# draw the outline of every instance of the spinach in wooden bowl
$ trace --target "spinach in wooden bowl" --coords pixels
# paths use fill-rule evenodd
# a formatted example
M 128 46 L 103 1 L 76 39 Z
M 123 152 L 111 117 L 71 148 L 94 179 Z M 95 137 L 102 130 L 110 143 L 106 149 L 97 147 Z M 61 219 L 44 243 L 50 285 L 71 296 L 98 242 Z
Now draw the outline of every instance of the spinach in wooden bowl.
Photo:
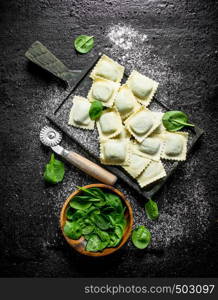
M 61 221 L 61 224 L 63 232 L 68 241 L 72 239 L 74 244 L 70 243 L 73 247 L 76 245 L 76 250 L 85 254 L 88 252 L 101 252 L 104 250 L 111 250 L 108 248 L 115 248 L 121 246 L 121 241 L 123 244 L 123 236 L 127 240 L 130 234 L 132 225 L 132 214 L 131 207 L 125 203 L 121 199 L 118 194 L 114 193 L 114 192 L 104 188 L 96 187 L 86 188 L 78 187 L 80 192 L 73 196 L 67 204 L 66 211 L 64 208 L 64 221 Z M 128 212 L 128 219 L 125 213 L 126 209 Z M 82 244 L 79 242 L 82 240 Z M 101 186 L 105 186 L 100 184 L 99 184 Z

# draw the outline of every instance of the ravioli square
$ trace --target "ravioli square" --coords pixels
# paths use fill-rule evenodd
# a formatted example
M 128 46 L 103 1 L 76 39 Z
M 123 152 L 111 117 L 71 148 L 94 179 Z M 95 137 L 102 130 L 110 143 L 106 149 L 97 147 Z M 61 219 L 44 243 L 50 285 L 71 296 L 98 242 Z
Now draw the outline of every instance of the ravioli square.
M 155 134 L 151 134 L 151 135 L 145 138 L 142 142 L 143 143 L 135 143 L 134 146 L 134 151 L 142 156 L 152 160 L 159 161 L 163 150 L 163 138 L 161 135 Z
M 100 79 L 98 78 L 94 80 L 90 90 L 88 94 L 88 100 L 91 102 L 97 100 L 102 102 L 103 106 L 107 107 L 111 107 L 113 106 L 115 97 L 118 90 L 120 86 L 119 84 L 105 79 Z
M 73 101 L 73 105 L 70 112 L 69 120 L 68 124 L 78 128 L 93 130 L 94 129 L 95 121 L 91 120 L 89 116 L 89 110 L 91 105 L 89 101 L 86 98 L 78 96 L 74 96 Z
M 130 139 L 131 135 L 127 129 L 122 125 L 122 129 L 120 133 L 116 136 L 115 135 L 114 139 L 126 139 L 124 138 L 129 139 Z
M 117 136 L 122 132 L 123 128 L 122 122 L 121 118 L 119 114 L 114 107 L 110 109 L 108 109 L 104 110 L 102 114 L 96 124 L 97 124 L 97 128 L 99 133 L 100 139 L 101 140 L 112 138 L 116 137 Z
M 115 100 L 114 102 L 115 106 L 120 114 L 122 119 L 125 119 L 130 115 L 136 111 L 140 108 L 140 104 L 137 101 L 132 92 L 126 84 L 123 84 L 119 89 L 116 95 Z
M 119 64 L 112 59 L 105 55 L 102 55 L 100 59 L 94 68 L 90 75 L 90 77 L 94 80 L 98 79 L 96 78 L 101 78 L 105 79 L 118 83 L 120 83 L 124 73 L 124 67 Z
M 158 83 L 155 81 L 141 74 L 135 70 L 133 70 L 128 79 L 126 83 L 133 93 L 136 98 L 138 102 L 146 107 L 149 105 L 158 87 Z
M 161 161 L 151 161 L 150 163 L 141 174 L 137 177 L 137 181 L 142 188 L 166 176 L 166 173 L 163 165 Z
M 127 165 L 129 164 L 130 146 L 129 140 L 127 139 L 118 140 L 114 139 L 109 139 L 111 140 L 102 141 L 100 144 L 100 158 L 102 163 L 108 165 Z
M 136 140 L 140 143 L 148 136 L 160 125 L 161 121 L 161 117 L 158 113 L 158 115 L 144 107 L 141 107 L 138 111 L 133 114 L 124 122 L 126 127 Z
M 127 166 L 123 166 L 124 169 L 134 178 L 135 178 L 141 174 L 142 172 L 148 165 L 151 161 L 151 160 L 141 156 L 141 155 L 131 152 L 130 157 L 129 165 Z
M 178 132 L 166 132 L 163 137 L 164 139 L 164 145 L 163 152 L 161 156 L 161 158 L 168 160 L 173 160 L 182 161 L 186 160 L 187 151 L 188 133 L 186 132 L 180 132 L 176 131 Z
M 156 114 L 161 119 L 161 123 L 160 124 L 155 130 L 153 133 L 156 134 L 160 134 L 160 135 L 166 132 L 166 129 L 163 124 L 162 119 L 162 118 L 164 114 L 163 112 L 159 112 L 157 111 L 152 113 Z

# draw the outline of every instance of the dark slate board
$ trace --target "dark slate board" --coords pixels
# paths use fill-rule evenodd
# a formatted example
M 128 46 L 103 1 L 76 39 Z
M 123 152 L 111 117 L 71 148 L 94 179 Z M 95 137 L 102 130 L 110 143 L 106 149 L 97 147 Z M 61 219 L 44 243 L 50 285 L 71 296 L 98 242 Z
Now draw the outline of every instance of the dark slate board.
M 68 95 L 63 97 L 57 107 L 52 113 L 47 115 L 47 118 L 70 138 L 84 149 L 89 156 L 94 157 L 101 165 L 99 158 L 99 148 L 95 145 L 99 145 L 98 138 L 98 133 L 96 128 L 92 131 L 80 129 L 69 125 L 68 124 L 69 113 L 72 106 L 72 99 L 74 95 L 78 95 L 86 97 L 93 81 L 89 77 L 90 71 L 99 58 L 99 55 L 85 70 L 79 71 L 75 71 L 77 76 L 74 84 Z M 166 177 L 142 189 L 141 189 L 136 180 L 129 176 L 127 172 L 118 166 L 110 166 L 102 165 L 102 166 L 118 176 L 122 180 L 147 199 L 153 197 L 156 192 L 160 189 L 169 177 L 182 162 L 173 162 L 162 160 L 167 174 Z M 196 126 L 193 128 L 184 129 L 189 133 L 188 150 L 188 154 L 190 152 L 194 145 L 203 133 L 203 130 Z M 150 110 L 165 112 L 168 110 L 172 110 L 159 100 L 154 98 L 149 107 Z M 125 74 L 122 82 L 124 83 L 129 74 Z

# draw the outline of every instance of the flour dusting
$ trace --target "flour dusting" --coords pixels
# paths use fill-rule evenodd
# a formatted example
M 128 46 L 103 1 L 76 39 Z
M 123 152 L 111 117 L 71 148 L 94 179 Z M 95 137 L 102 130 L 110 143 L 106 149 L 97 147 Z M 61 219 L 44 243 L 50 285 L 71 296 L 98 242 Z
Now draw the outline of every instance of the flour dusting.
M 120 26 L 118 25 L 111 28 L 108 34 L 109 39 L 117 46 L 125 50 L 131 49 L 134 45 L 133 44 L 136 38 L 137 40 L 138 36 L 138 33 L 133 28 L 129 26 L 130 27 Z M 147 41 L 147 35 L 142 35 L 141 33 L 140 38 L 143 43 L 146 39 Z
M 134 213 L 135 225 L 142 224 L 148 227 L 152 234 L 152 243 L 151 247 L 155 249 L 164 249 L 177 243 L 181 243 L 185 241 L 193 242 L 197 239 L 203 238 L 209 224 L 210 210 L 210 206 L 207 201 L 205 188 L 200 179 L 192 177 L 194 191 L 187 190 L 183 181 L 190 179 L 191 174 L 193 175 L 196 170 L 195 166 L 198 164 L 198 158 L 194 157 L 183 166 L 184 170 L 184 178 L 181 178 L 181 184 L 183 184 L 183 197 L 179 197 L 181 202 L 173 203 L 174 199 L 172 191 L 173 187 L 171 185 L 171 190 L 166 192 L 162 200 L 162 205 L 158 222 L 151 221 L 146 218 L 145 211 L 140 208 L 138 204 L 140 200 L 134 199 L 127 191 L 127 196 L 130 200 L 133 207 Z M 127 69 L 128 73 L 135 69 L 145 75 L 159 82 L 157 97 L 169 105 L 176 106 L 175 99 L 171 99 L 169 92 L 170 89 L 180 89 L 182 76 L 179 71 L 174 71 L 167 61 L 164 57 L 159 57 L 156 53 L 155 48 L 152 44 L 152 38 L 147 34 L 143 34 L 139 32 L 130 25 L 118 24 L 108 27 L 107 36 L 112 45 L 108 51 L 114 59 L 119 59 L 119 62 Z
M 135 225 L 143 224 L 148 227 L 152 235 L 151 249 L 162 250 L 177 244 L 183 244 L 184 242 L 193 243 L 204 238 L 210 222 L 211 207 L 207 200 L 207 192 L 200 178 L 195 178 L 195 173 L 199 164 L 199 157 L 194 155 L 182 166 L 182 175 L 174 180 L 164 192 L 159 200 L 160 214 L 159 219 L 155 221 L 148 220 L 145 213 L 144 206 L 141 205 L 144 200 L 132 195 L 131 190 L 122 185 L 118 182 L 115 187 L 120 189 L 130 201 L 133 208 Z M 180 83 L 182 75 L 177 71 L 173 71 L 167 60 L 158 56 L 155 52 L 155 48 L 152 44 L 150 34 L 143 34 L 139 32 L 131 26 L 119 24 L 111 26 L 107 29 L 107 38 L 111 44 L 107 51 L 108 55 L 117 60 L 130 72 L 135 69 L 152 78 L 160 83 L 157 97 L 166 102 L 167 106 L 172 103 L 175 108 L 175 99 L 171 99 L 168 90 L 176 88 L 180 88 Z M 68 174 L 62 184 L 63 188 L 59 192 L 58 199 L 64 199 L 79 185 L 83 186 L 92 182 L 91 178 L 86 176 L 81 172 L 74 168 L 69 168 Z M 48 222 L 48 237 L 47 246 L 58 245 L 64 243 L 61 239 L 57 224 L 52 224 L 50 219 Z M 50 93 L 50 99 L 54 109 L 64 94 L 57 89 Z M 58 220 L 61 207 L 64 203 L 56 201 L 57 195 L 52 198 L 51 207 Z M 189 191 L 189 186 L 183 184 L 191 178 L 193 185 L 193 190 Z M 71 143 L 67 148 L 78 151 L 75 145 Z M 135 248 L 129 240 L 129 247 L 133 249 Z M 48 112 L 47 103 L 43 109 Z M 178 190 L 178 180 L 181 184 L 181 188 Z M 52 193 L 54 193 L 54 187 L 52 187 Z M 64 139 L 61 144 L 64 146 Z M 72 175 L 74 179 L 72 183 Z
M 172 70 L 172 68 L 166 60 L 156 54 L 156 50 L 154 45 L 152 43 L 152 36 L 149 36 L 149 34 L 143 34 L 139 32 L 130 25 L 127 26 L 123 24 L 111 25 L 107 30 L 107 36 L 112 45 L 108 50 L 112 57 L 117 58 L 122 65 L 124 65 L 127 71 L 130 72 L 135 69 L 147 76 L 159 82 L 158 94 L 161 94 L 161 100 L 170 104 L 171 102 L 175 102 L 175 99 L 171 99 L 168 91 L 170 90 L 165 87 L 170 86 L 170 88 L 178 89 L 181 84 L 181 74 Z

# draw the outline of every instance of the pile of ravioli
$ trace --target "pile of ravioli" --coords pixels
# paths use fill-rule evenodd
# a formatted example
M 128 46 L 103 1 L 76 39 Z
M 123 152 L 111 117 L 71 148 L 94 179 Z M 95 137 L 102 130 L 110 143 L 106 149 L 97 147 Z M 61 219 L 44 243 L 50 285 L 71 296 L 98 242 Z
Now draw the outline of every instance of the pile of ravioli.
M 151 102 L 158 87 L 158 83 L 134 70 L 130 75 L 125 83 L 121 85 L 121 81 L 124 73 L 124 67 L 105 55 L 102 56 L 92 71 L 90 75 L 93 82 L 86 98 L 79 96 L 73 96 L 73 105 L 70 112 L 69 125 L 84 129 L 93 130 L 95 126 L 95 121 L 91 120 L 89 116 L 89 110 L 92 102 L 96 100 L 101 101 L 105 108 L 100 118 L 96 121 L 97 129 L 99 134 L 100 152 L 100 159 L 102 164 L 111 165 L 119 165 L 135 179 L 142 188 L 166 176 L 166 172 L 161 159 L 170 160 L 182 161 L 186 159 L 188 135 L 186 132 L 170 132 L 166 130 L 162 123 L 163 112 L 152 111 L 147 108 Z

